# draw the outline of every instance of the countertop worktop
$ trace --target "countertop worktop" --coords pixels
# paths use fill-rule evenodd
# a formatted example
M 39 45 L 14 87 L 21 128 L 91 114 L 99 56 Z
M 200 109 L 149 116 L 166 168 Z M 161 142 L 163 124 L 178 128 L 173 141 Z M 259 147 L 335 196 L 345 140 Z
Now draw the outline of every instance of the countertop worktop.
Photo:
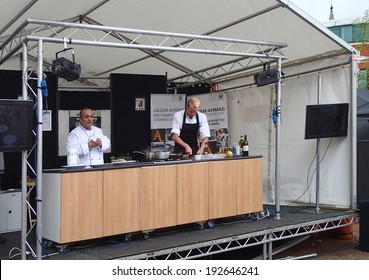
M 204 162 L 213 161 L 224 161 L 246 159 L 259 158 L 263 157 L 260 155 L 253 156 L 243 157 L 221 158 L 215 158 L 207 157 L 203 159 L 199 160 L 190 159 L 186 160 L 178 160 L 156 161 L 130 161 L 118 163 L 109 163 L 93 165 L 64 166 L 59 168 L 51 169 L 44 169 L 43 172 L 46 173 L 55 173 L 78 172 L 84 172 L 102 170 L 124 168 L 144 167 L 151 166 L 169 165 L 180 164 L 184 164 Z

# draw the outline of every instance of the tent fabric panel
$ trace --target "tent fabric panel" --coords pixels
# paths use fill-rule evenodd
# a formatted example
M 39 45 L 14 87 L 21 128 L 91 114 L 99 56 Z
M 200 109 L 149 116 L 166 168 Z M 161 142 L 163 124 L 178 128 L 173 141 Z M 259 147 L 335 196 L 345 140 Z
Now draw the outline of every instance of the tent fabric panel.
M 191 0 L 183 2 L 167 0 L 149 1 L 142 0 L 126 1 L 83 0 L 79 1 L 65 0 L 37 0 L 33 6 L 1 35 L 5 38 L 28 17 L 53 20 L 79 20 L 107 26 L 164 31 L 192 34 L 208 34 L 213 36 L 262 41 L 287 43 L 288 47 L 281 51 L 288 57 L 288 62 L 302 61 L 306 58 L 339 51 L 349 51 L 349 45 L 345 48 L 332 39 L 335 35 L 326 29 L 324 35 L 316 26 L 316 22 L 311 23 L 304 17 L 292 10 L 295 6 L 287 1 L 267 0 L 262 1 L 254 0 L 245 1 L 241 0 L 226 1 L 222 0 L 205 0 L 201 1 Z M 161 53 L 162 56 L 167 57 L 188 71 L 175 69 L 167 63 L 162 64 L 157 67 L 150 65 L 156 61 L 152 60 L 142 61 L 148 53 L 123 49 L 113 50 L 90 48 L 83 47 L 79 53 L 83 53 L 79 58 L 82 69 L 82 77 L 91 73 L 98 73 L 105 72 L 120 66 L 130 65 L 117 70 L 122 73 L 134 73 L 132 71 L 140 71 L 136 74 L 144 74 L 150 68 L 149 74 L 158 69 L 160 73 L 167 72 L 169 79 L 187 72 L 193 72 L 225 61 L 224 57 L 211 55 L 207 56 L 198 56 L 191 60 L 185 53 Z M 17 1 L 17 6 L 10 0 L 4 0 L 2 3 L 5 16 L 0 18 L 0 26 L 5 26 L 21 9 L 20 2 L 25 8 L 29 1 Z M 44 48 L 46 64 L 52 62 L 54 51 L 48 52 L 48 48 Z M 84 39 L 88 39 L 90 35 L 80 30 L 76 32 Z M 66 37 L 75 31 L 67 29 L 59 36 Z M 91 57 L 101 57 L 97 64 L 91 63 Z M 147 40 L 143 35 L 138 41 Z M 50 37 L 50 32 L 40 32 L 46 34 Z M 139 66 L 132 65 L 139 61 Z M 2 64 L 0 68 L 4 69 Z
M 316 140 L 304 140 L 306 104 L 313 104 L 317 102 L 318 72 L 300 77 L 286 80 L 282 86 L 281 129 L 281 174 L 280 183 L 281 204 L 285 205 L 295 202 L 299 204 L 314 204 L 316 199 L 315 192 L 315 161 L 314 156 L 316 148 Z M 274 194 L 275 184 L 274 180 L 275 142 L 275 128 L 271 118 L 271 109 L 273 108 L 275 99 L 274 86 L 270 85 L 259 88 L 248 88 L 232 92 L 226 92 L 230 108 L 242 107 L 242 110 L 230 110 L 229 119 L 229 124 L 230 143 L 237 141 L 238 135 L 247 134 L 250 145 L 250 154 L 263 154 L 263 177 L 264 203 L 274 203 Z M 350 207 L 350 136 L 351 130 L 349 129 L 347 137 L 332 138 L 332 141 L 321 163 L 320 198 L 320 203 L 328 206 Z M 322 96 L 321 103 L 333 103 L 350 102 L 350 84 L 348 80 L 350 73 L 349 66 L 322 72 Z M 321 159 L 329 143 L 329 139 L 321 140 Z M 309 171 L 310 163 L 312 166 Z

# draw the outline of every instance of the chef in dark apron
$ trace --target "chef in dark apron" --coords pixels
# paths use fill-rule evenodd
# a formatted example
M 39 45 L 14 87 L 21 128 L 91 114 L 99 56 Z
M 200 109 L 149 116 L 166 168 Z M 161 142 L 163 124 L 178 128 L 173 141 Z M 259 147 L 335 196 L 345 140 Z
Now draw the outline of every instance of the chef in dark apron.
M 192 155 L 203 154 L 205 146 L 209 139 L 210 135 L 210 131 L 206 115 L 198 110 L 200 103 L 199 99 L 195 98 L 191 98 L 187 100 L 185 110 L 178 111 L 174 114 L 171 135 L 175 143 L 174 153 L 186 153 Z M 201 144 L 199 148 L 198 141 L 199 137 Z

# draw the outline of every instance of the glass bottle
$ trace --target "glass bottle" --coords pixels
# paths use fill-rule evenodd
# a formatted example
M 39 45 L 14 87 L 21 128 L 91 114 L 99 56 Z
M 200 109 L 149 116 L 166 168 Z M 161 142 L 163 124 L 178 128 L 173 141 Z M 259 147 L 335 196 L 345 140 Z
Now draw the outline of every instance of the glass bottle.
M 226 154 L 227 152 L 227 144 L 225 138 L 222 138 L 221 143 L 221 152 L 222 154 Z
M 243 155 L 243 148 L 245 144 L 244 137 L 243 135 L 240 136 L 239 145 L 241 153 L 242 157 Z
M 249 143 L 247 139 L 247 135 L 244 135 L 244 145 L 242 151 L 242 155 L 245 156 L 249 156 Z

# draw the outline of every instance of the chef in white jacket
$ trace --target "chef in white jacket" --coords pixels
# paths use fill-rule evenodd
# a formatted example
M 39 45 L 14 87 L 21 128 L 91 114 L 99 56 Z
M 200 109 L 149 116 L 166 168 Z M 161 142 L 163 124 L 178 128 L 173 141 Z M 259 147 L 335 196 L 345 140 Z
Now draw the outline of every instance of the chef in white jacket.
M 81 109 L 79 116 L 79 125 L 70 132 L 67 138 L 66 145 L 67 150 L 71 148 L 77 148 L 79 155 L 79 164 L 85 165 L 104 164 L 103 152 L 110 148 L 111 143 L 109 138 L 103 134 L 102 129 L 99 128 L 93 125 L 94 121 L 94 114 L 92 109 L 88 107 Z

